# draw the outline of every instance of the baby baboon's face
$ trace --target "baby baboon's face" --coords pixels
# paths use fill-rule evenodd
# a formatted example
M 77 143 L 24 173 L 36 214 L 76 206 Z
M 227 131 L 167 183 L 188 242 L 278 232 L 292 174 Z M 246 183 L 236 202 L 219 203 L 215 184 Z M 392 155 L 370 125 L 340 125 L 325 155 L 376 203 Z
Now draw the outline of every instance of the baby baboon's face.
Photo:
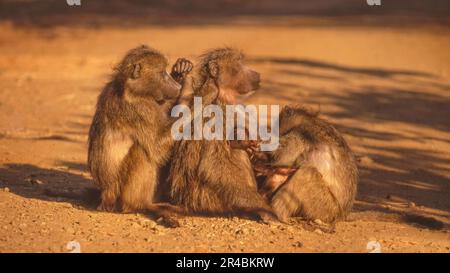
M 145 57 L 133 64 L 133 69 L 129 79 L 128 78 L 127 84 L 131 87 L 133 94 L 141 96 L 151 96 L 159 103 L 178 97 L 182 86 L 176 82 L 166 71 L 168 63 L 164 56 L 153 54 Z
M 260 85 L 260 74 L 245 65 L 242 60 L 234 60 L 223 65 L 223 71 L 221 71 L 221 81 L 225 89 L 231 89 L 235 91 L 239 94 L 246 94 L 250 92 L 258 89 Z

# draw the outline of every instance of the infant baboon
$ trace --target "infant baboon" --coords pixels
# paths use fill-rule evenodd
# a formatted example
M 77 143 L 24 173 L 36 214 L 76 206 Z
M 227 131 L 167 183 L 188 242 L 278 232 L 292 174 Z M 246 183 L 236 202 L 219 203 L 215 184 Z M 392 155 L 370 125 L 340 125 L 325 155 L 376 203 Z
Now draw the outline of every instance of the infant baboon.
M 166 71 L 169 62 L 160 52 L 146 46 L 141 46 L 130 50 L 116 68 L 111 80 L 102 91 L 98 99 L 96 110 L 89 132 L 88 165 L 92 175 L 101 192 L 101 202 L 99 209 L 109 211 L 118 210 L 124 212 L 132 212 L 141 210 L 156 213 L 164 208 L 176 210 L 173 206 L 154 203 L 160 201 L 156 190 L 158 186 L 160 169 L 170 156 L 173 142 L 170 132 L 170 128 L 174 120 L 169 117 L 169 109 L 178 101 L 186 103 L 181 86 Z M 173 68 L 172 75 L 178 75 L 178 80 L 183 83 L 183 78 L 192 68 L 192 63 L 184 59 L 179 59 Z
M 232 149 L 227 140 L 182 140 L 176 143 L 169 177 L 170 187 L 170 198 L 173 203 L 184 207 L 190 211 L 204 214 L 237 215 L 265 221 L 276 219 L 270 207 L 262 196 L 258 194 L 254 175 L 249 157 L 244 150 Z M 258 73 L 245 66 L 243 62 L 243 55 L 234 49 L 226 48 L 210 50 L 202 55 L 199 64 L 197 73 L 195 77 L 194 95 L 202 97 L 205 104 L 213 103 L 223 107 L 227 104 L 235 104 L 238 95 L 244 95 L 259 88 L 260 77 Z
M 260 189 L 260 193 L 269 199 L 272 207 L 279 218 L 285 220 L 291 216 L 300 216 L 309 220 L 318 219 L 330 223 L 343 218 L 347 215 L 353 204 L 357 188 L 358 173 L 357 168 L 352 152 L 338 131 L 328 123 L 303 108 L 295 106 L 287 106 L 282 109 L 279 117 L 280 125 L 280 145 L 275 151 L 260 155 L 255 157 L 255 171 L 264 173 L 267 177 L 265 183 Z M 269 163 L 265 167 L 263 163 Z

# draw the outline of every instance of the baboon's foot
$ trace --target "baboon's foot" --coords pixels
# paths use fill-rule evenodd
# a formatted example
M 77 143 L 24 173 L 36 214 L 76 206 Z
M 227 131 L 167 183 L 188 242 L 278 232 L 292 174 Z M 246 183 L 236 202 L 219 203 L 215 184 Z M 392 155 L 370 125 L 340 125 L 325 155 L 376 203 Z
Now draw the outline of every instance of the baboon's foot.
M 105 202 L 103 200 L 97 208 L 98 211 L 112 212 L 116 211 L 116 207 L 115 203 L 111 202 Z

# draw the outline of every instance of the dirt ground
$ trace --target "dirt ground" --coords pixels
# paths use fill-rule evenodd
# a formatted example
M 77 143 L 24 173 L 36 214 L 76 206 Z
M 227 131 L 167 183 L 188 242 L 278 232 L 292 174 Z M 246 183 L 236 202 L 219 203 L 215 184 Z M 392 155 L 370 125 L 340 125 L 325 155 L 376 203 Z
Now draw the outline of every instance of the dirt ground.
M 410 26 L 380 23 L 350 18 L 329 19 L 287 17 L 281 18 L 238 17 L 228 21 L 211 24 L 137 24 L 132 26 L 74 24 L 46 27 L 23 25 L 0 20 L 0 252 L 68 252 L 67 245 L 70 241 L 79 242 L 82 252 L 369 252 L 368 242 L 379 242 L 382 252 L 450 252 L 450 25 L 430 22 Z M 245 101 L 254 104 L 273 104 L 300 103 L 317 109 L 342 132 L 358 158 L 360 179 L 356 205 L 348 220 L 337 224 L 335 234 L 305 229 L 301 221 L 294 220 L 289 224 L 265 224 L 234 218 L 180 217 L 181 228 L 166 229 L 142 214 L 119 214 L 98 212 L 93 205 L 66 198 L 47 196 L 44 192 L 47 187 L 70 192 L 93 186 L 92 180 L 86 168 L 87 134 L 97 97 L 114 65 L 127 49 L 143 43 L 159 48 L 173 61 L 180 56 L 194 58 L 206 49 L 229 44 L 244 50 L 251 66 L 262 74 L 262 89 Z

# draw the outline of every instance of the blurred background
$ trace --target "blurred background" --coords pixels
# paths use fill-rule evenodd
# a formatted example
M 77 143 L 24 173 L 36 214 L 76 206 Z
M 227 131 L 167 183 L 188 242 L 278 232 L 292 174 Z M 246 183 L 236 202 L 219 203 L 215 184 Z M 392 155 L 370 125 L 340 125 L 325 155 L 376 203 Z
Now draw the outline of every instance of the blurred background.
M 381 0 L 381 6 L 369 6 L 366 0 L 325 0 L 307 1 L 285 0 L 278 1 L 270 0 L 248 0 L 244 1 L 234 0 L 186 0 L 182 1 L 172 0 L 131 0 L 127 1 L 113 0 L 81 0 L 81 8 L 67 9 L 68 5 L 65 0 L 1 0 L 1 19 L 11 21 L 17 24 L 29 24 L 45 26 L 68 24 L 82 24 L 87 25 L 94 24 L 115 24 L 123 26 L 141 24 L 173 25 L 186 24 L 222 24 L 230 23 L 243 16 L 255 19 L 253 23 L 273 23 L 277 23 L 277 19 L 272 17 L 316 17 L 334 19 L 333 23 L 339 25 L 379 23 L 388 24 L 416 24 L 430 22 L 448 23 L 448 17 L 450 10 L 449 2 L 445 0 L 422 1 L 418 0 Z M 356 17 L 360 18 L 357 22 L 344 19 L 346 17 Z M 263 17 L 264 21 L 257 20 Z M 279 23 L 283 23 L 282 19 Z
M 46 187 L 70 191 L 92 186 L 92 180 L 86 168 L 86 148 L 87 134 L 99 92 L 108 80 L 113 67 L 128 49 L 144 43 L 159 48 L 173 63 L 180 55 L 195 60 L 205 49 L 227 45 L 242 49 L 246 55 L 248 64 L 262 75 L 262 88 L 244 102 L 256 104 L 301 104 L 320 111 L 322 116 L 334 124 L 344 135 L 357 157 L 360 173 L 360 184 L 353 217 L 357 223 L 339 223 L 337 235 L 328 238 L 325 245 L 310 233 L 301 233 L 306 251 L 361 251 L 370 236 L 386 239 L 383 245 L 385 251 L 450 251 L 448 235 L 434 231 L 449 228 L 450 216 L 450 0 L 381 0 L 381 6 L 369 6 L 366 0 L 240 0 L 128 0 L 81 0 L 81 6 L 69 6 L 65 0 L 0 0 L 0 188 L 8 187 L 8 193 L 1 192 L 0 225 L 8 227 L 0 235 L 0 251 L 43 250 L 73 236 L 58 225 L 69 226 L 99 240 L 83 242 L 83 246 L 93 251 L 148 251 L 149 244 L 134 237 L 147 236 L 145 230 L 134 230 L 132 237 L 127 237 L 128 227 L 124 216 L 99 213 L 89 217 L 82 226 L 75 224 L 93 209 L 80 201 L 46 196 L 40 191 Z M 234 250 L 223 242 L 227 238 L 223 231 L 218 238 L 211 237 L 211 218 L 194 222 L 206 229 L 197 232 L 202 239 L 197 241 L 187 228 L 180 236 L 152 236 L 152 250 L 157 251 L 210 249 L 213 244 L 218 252 Z M 297 237 L 286 232 L 274 235 L 267 230 L 243 239 L 248 251 L 297 251 L 289 241 Z M 111 236 L 88 230 L 89 223 L 100 220 L 115 240 L 121 240 L 121 246 L 108 244 Z M 49 232 L 37 236 L 31 228 L 39 215 L 50 225 Z M 8 228 L 15 218 L 29 224 L 29 228 Z M 63 210 L 66 203 L 80 207 Z M 181 235 L 184 242 L 176 241 Z M 401 243 L 400 239 L 414 243 Z

